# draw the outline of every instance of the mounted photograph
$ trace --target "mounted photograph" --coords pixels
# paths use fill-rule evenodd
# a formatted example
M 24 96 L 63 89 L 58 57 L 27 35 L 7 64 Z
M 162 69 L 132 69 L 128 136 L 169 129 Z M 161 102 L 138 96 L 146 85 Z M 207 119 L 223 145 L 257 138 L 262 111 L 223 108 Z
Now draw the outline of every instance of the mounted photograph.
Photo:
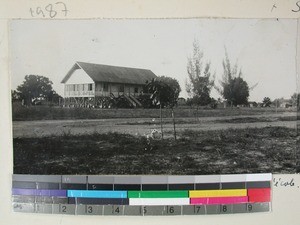
M 191 175 L 257 173 L 276 173 L 291 174 L 300 172 L 299 134 L 297 124 L 300 101 L 298 70 L 299 21 L 295 19 L 236 19 L 196 18 L 190 19 L 105 19 L 83 20 L 11 20 L 9 28 L 9 42 L 10 60 L 14 174 L 69 175 L 83 174 L 90 175 Z

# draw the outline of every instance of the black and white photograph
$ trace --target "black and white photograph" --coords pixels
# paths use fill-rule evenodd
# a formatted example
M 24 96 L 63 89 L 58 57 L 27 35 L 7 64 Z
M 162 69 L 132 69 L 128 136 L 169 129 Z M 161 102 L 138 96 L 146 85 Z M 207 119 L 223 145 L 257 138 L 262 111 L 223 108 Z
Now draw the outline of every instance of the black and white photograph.
M 66 20 L 11 20 L 9 27 L 9 42 L 12 118 L 14 174 L 40 174 L 143 175 L 191 175 L 253 173 L 276 173 L 291 174 L 300 172 L 299 132 L 297 132 L 297 115 L 300 101 L 297 58 L 297 46 L 299 42 L 298 19 L 238 19 L 195 18 L 191 19 L 108 19 Z

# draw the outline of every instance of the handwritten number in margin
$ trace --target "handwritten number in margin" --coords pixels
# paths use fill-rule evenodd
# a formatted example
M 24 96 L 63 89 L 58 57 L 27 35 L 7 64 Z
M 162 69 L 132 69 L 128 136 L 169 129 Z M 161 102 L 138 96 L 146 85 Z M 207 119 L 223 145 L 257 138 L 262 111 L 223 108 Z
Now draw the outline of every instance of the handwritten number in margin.
M 64 9 L 61 11 L 65 13 L 65 16 L 67 16 L 67 13 L 68 11 L 65 3 L 61 2 L 57 2 L 54 4 L 59 5 L 57 4 L 62 4 L 64 8 Z
M 57 12 L 53 9 L 53 5 L 52 4 L 48 4 L 45 8 L 46 11 L 50 13 L 49 14 L 50 18 L 54 18 L 57 14 Z

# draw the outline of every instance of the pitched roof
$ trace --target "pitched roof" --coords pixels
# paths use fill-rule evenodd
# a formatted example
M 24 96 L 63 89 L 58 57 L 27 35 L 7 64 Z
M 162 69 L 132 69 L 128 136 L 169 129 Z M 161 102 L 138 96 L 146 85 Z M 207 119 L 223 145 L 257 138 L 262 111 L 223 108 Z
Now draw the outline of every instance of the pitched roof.
M 66 83 L 76 69 L 83 69 L 91 78 L 94 82 L 106 82 L 115 83 L 136 84 L 144 84 L 157 76 L 150 70 L 133 68 L 114 66 L 98 64 L 81 62 L 76 62 L 71 69 L 63 79 L 60 83 Z

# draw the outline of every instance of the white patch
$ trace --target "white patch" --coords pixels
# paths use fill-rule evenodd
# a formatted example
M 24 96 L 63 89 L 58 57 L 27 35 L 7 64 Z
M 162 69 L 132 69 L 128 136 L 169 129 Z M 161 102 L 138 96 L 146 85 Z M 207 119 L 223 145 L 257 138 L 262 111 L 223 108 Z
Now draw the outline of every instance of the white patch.
M 85 84 L 94 83 L 94 82 L 90 77 L 85 71 L 81 69 L 78 69 L 74 71 L 71 76 L 66 83 L 67 84 Z

